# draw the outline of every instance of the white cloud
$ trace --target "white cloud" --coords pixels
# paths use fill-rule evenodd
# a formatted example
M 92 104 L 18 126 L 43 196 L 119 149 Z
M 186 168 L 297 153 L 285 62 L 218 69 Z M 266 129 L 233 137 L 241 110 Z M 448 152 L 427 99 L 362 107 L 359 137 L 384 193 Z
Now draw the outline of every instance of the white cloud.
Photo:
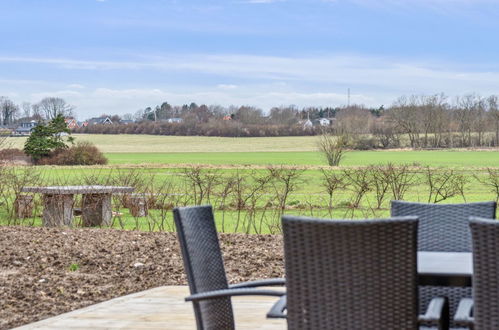
M 231 84 L 220 84 L 216 86 L 218 87 L 217 88 L 225 90 L 229 90 L 236 89 L 237 87 L 237 85 Z
M 73 89 L 84 89 L 85 87 L 84 85 L 78 84 L 71 84 L 67 85 L 68 88 Z
M 397 97 L 404 94 L 434 93 L 443 92 L 451 96 L 474 92 L 484 95 L 499 93 L 498 86 L 499 76 L 498 63 L 492 63 L 486 71 L 484 63 L 478 63 L 474 66 L 436 61 L 417 61 L 379 57 L 337 54 L 318 56 L 286 57 L 231 54 L 200 54 L 192 55 L 142 58 L 132 61 L 93 61 L 68 59 L 0 57 L 0 63 L 19 62 L 46 65 L 71 72 L 82 69 L 96 71 L 99 75 L 99 84 L 79 79 L 77 84 L 58 77 L 59 81 L 16 80 L 0 79 L 0 89 L 3 95 L 10 95 L 19 103 L 23 101 L 36 102 L 46 96 L 60 96 L 75 105 L 81 119 L 105 113 L 126 113 L 167 101 L 171 104 L 182 104 L 190 102 L 227 105 L 254 105 L 266 109 L 283 104 L 328 106 L 346 104 L 346 88 L 352 89 L 352 102 L 374 106 L 389 104 Z M 181 84 L 177 81 L 179 77 L 201 76 L 206 78 Z M 165 78 L 162 82 L 149 83 L 147 77 L 158 76 L 160 71 Z M 116 82 L 114 69 L 120 72 L 120 80 Z M 126 88 L 121 84 L 123 80 L 128 83 Z M 221 80 L 231 83 L 216 84 Z M 136 80 L 138 74 L 142 79 Z
M 459 63 L 447 63 L 436 61 L 416 61 L 379 57 L 352 55 L 339 55 L 299 57 L 285 57 L 230 54 L 214 55 L 199 54 L 193 55 L 146 58 L 134 61 L 97 61 L 45 58 L 0 57 L 0 63 L 15 62 L 45 64 L 67 70 L 85 70 L 100 71 L 119 70 L 121 74 L 133 75 L 139 72 L 144 75 L 150 74 L 149 71 L 169 73 L 172 78 L 176 74 L 192 73 L 226 77 L 230 79 L 256 80 L 262 82 L 272 81 L 277 82 L 285 82 L 289 84 L 310 83 L 311 86 L 323 83 L 349 85 L 367 85 L 388 88 L 414 88 L 429 87 L 436 90 L 467 84 L 480 90 L 493 88 L 499 80 L 499 72 L 492 70 L 486 71 L 483 63 L 477 63 L 475 70 L 469 63 L 465 66 Z M 235 85 L 221 84 L 219 88 L 233 89 Z M 78 84 L 71 84 L 71 88 L 76 89 Z M 497 67 L 497 63 L 490 66 Z M 100 75 L 107 75 L 104 71 Z
M 264 4 L 280 2 L 284 2 L 287 0 L 247 0 L 244 2 L 254 4 Z

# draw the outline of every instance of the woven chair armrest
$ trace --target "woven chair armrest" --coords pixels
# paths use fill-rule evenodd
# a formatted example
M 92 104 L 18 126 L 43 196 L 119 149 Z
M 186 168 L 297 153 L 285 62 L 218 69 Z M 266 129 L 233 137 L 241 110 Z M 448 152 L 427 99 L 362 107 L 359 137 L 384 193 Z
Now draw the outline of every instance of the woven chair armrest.
M 472 327 L 473 325 L 474 318 L 472 316 L 473 304 L 473 300 L 470 298 L 464 298 L 460 300 L 460 301 L 455 314 L 454 317 L 454 321 L 456 325 L 463 326 Z
M 267 318 L 286 318 L 287 316 L 284 312 L 286 309 L 287 303 L 287 299 L 285 295 L 284 295 L 275 303 L 267 314 Z
M 439 330 L 449 329 L 449 303 L 447 297 L 434 297 L 430 302 L 424 315 L 419 315 L 418 319 L 419 323 L 426 324 L 431 323 L 429 324 L 437 325 Z
M 198 301 L 217 298 L 235 296 L 244 296 L 248 295 L 259 296 L 273 296 L 280 297 L 286 294 L 285 292 L 268 290 L 247 288 L 247 289 L 244 288 L 240 289 L 227 289 L 212 291 L 201 293 L 194 294 L 189 296 L 185 298 L 185 301 Z
M 230 290 L 231 289 L 236 288 L 247 288 L 265 286 L 278 286 L 285 285 L 285 279 L 283 278 L 273 278 L 271 279 L 266 279 L 251 281 L 245 282 L 229 285 Z

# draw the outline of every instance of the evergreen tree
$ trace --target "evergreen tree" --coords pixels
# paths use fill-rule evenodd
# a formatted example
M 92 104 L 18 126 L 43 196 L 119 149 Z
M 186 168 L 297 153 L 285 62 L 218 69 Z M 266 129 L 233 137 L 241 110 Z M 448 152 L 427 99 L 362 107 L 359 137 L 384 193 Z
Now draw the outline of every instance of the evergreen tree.
M 59 149 L 64 149 L 68 147 L 66 142 L 73 143 L 74 139 L 70 135 L 71 133 L 62 115 L 58 115 L 46 125 L 41 122 L 34 128 L 24 146 L 24 152 L 31 157 L 35 162 L 48 155 L 53 151 Z M 68 136 L 67 141 L 64 141 L 64 136 Z

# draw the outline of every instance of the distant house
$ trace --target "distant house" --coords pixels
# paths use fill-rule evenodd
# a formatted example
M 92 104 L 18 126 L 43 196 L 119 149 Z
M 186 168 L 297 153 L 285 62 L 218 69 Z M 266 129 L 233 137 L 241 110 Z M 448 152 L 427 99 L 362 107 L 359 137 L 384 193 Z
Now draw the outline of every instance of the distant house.
M 321 118 L 317 120 L 318 125 L 323 126 L 327 126 L 331 125 L 331 120 L 326 118 Z
M 89 123 L 86 125 L 90 125 L 105 124 L 103 125 L 109 124 L 113 124 L 113 123 L 109 117 L 94 117 L 96 118 L 92 118 L 87 121 Z
M 32 131 L 38 124 L 38 122 L 33 120 L 28 122 L 23 122 L 19 124 L 19 125 L 13 132 L 14 135 L 18 135 L 25 136 L 30 135 Z
M 86 121 L 80 122 L 82 121 L 78 121 L 77 123 L 79 128 L 88 126 L 88 122 Z
M 167 119 L 167 122 L 170 123 L 182 123 L 183 121 L 183 119 L 181 118 L 171 118 Z
M 65 118 L 65 122 L 67 125 L 69 129 L 73 129 L 78 128 L 80 127 L 76 119 L 72 118 Z
M 229 121 L 233 119 L 231 115 L 227 115 L 222 118 L 224 121 Z

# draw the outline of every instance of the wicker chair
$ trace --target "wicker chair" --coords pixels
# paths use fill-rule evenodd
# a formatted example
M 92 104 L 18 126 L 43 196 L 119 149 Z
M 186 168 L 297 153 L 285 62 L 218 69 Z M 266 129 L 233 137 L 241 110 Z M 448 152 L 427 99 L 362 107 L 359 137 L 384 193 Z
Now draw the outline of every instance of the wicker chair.
M 425 251 L 471 252 L 471 235 L 469 229 L 469 216 L 476 216 L 486 218 L 495 218 L 496 208 L 496 202 L 486 202 L 459 204 L 430 204 L 399 201 L 391 201 L 391 216 L 416 216 L 419 218 L 418 235 L 418 251 Z M 450 310 L 451 316 L 455 313 L 460 300 L 465 297 L 471 297 L 472 293 L 471 288 L 457 287 L 425 286 L 419 287 L 419 293 L 420 309 L 424 308 L 433 297 L 438 296 L 445 296 L 449 298 Z M 454 326 L 453 321 L 450 326 Z
M 499 329 L 499 260 L 498 256 L 499 246 L 499 221 L 492 221 L 489 219 L 471 217 L 470 224 L 473 246 L 473 300 L 468 298 L 462 299 L 455 316 L 455 320 L 457 324 L 464 325 L 477 329 Z
M 272 279 L 248 282 L 232 285 L 228 285 L 211 205 L 191 207 L 174 208 L 173 212 L 185 268 L 190 288 L 191 296 L 187 297 L 185 301 L 192 301 L 198 329 L 235 329 L 231 297 L 232 296 L 250 295 L 283 296 L 284 292 L 260 289 L 255 288 L 260 286 L 285 285 L 284 279 Z
M 448 306 L 445 298 L 434 298 L 427 313 L 418 319 L 417 310 L 417 217 L 405 217 L 382 220 L 326 220 L 288 216 L 283 216 L 283 225 L 287 297 L 280 300 L 269 313 L 269 317 L 285 316 L 283 310 L 287 299 L 287 315 L 288 329 L 417 329 L 419 321 L 430 321 L 437 322 L 441 329 L 448 329 Z

